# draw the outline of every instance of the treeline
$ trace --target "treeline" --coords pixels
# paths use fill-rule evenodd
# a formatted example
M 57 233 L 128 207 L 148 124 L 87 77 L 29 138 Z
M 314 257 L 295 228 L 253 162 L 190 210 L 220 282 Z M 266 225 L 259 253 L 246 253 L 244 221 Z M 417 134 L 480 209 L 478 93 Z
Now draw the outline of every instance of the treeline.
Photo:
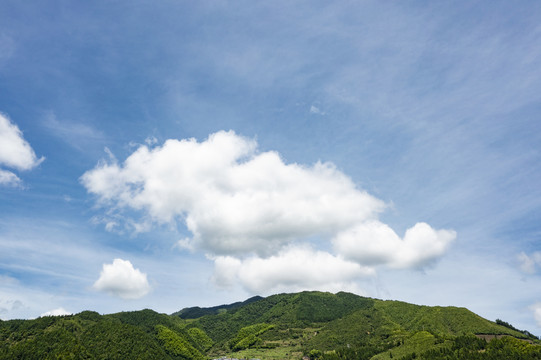
M 264 360 L 287 359 L 299 360 L 304 356 L 314 359 L 328 360 L 449 359 L 541 359 L 541 341 L 500 320 L 491 322 L 463 308 L 419 306 L 395 301 L 382 301 L 345 293 L 302 292 L 295 294 L 282 294 L 214 308 L 194 308 L 171 315 L 161 314 L 151 310 L 145 310 L 104 315 L 89 311 L 74 315 L 23 320 L 0 321 L 0 359 L 136 359 L 203 360 L 227 356 L 235 358 L 259 358 Z M 473 335 L 477 333 L 498 335 L 498 339 L 488 342 Z M 533 344 L 517 339 L 528 337 Z M 205 314 L 200 317 L 192 318 L 196 313 Z
M 431 350 L 418 355 L 414 354 L 403 358 L 405 360 L 415 359 L 426 360 L 506 360 L 510 359 L 517 360 L 522 360 L 541 359 L 541 346 L 537 345 L 532 345 L 525 341 L 508 336 L 498 339 L 494 339 L 488 342 L 486 340 L 477 338 L 474 336 L 462 336 L 457 338 L 451 348 L 443 348 L 436 350 Z
M 375 356 L 380 353 L 381 349 L 374 346 L 341 348 L 328 352 L 322 352 L 318 350 L 312 350 L 304 354 L 313 360 L 349 360 L 353 359 L 362 360 L 368 360 L 375 357 L 379 358 L 403 360 L 512 360 L 524 360 L 541 359 L 541 346 L 529 344 L 528 342 L 508 336 L 492 340 L 489 342 L 472 335 L 460 336 L 453 339 L 448 346 L 417 352 L 412 352 L 403 356 L 394 355 L 392 350 L 388 351 L 382 356 Z
M 538 340 L 541 339 L 541 338 L 536 336 L 530 332 L 526 330 L 520 330 L 515 327 L 509 323 L 504 321 L 500 319 L 496 319 L 495 323 L 497 324 L 508 328 L 519 332 L 523 334 L 526 338 Z
M 0 322 L 0 359 L 165 359 L 202 360 L 206 359 L 206 352 L 212 345 L 212 340 L 200 329 L 185 329 L 185 324 L 173 317 L 150 310 L 121 313 L 103 316 L 91 311 L 86 311 L 76 315 L 53 317 L 44 317 L 33 320 L 16 320 Z

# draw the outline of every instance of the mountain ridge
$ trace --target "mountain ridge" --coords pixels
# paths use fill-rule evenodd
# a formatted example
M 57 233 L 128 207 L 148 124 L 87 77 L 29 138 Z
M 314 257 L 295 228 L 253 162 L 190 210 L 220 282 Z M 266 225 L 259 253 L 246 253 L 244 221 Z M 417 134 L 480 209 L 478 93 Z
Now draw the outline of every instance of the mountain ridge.
M 456 358 L 455 353 L 479 356 L 483 359 L 504 358 L 502 354 L 512 351 L 530 358 L 541 357 L 541 347 L 537 338 L 528 333 L 490 321 L 481 317 L 465 308 L 416 305 L 398 301 L 374 299 L 344 292 L 332 293 L 305 291 L 303 292 L 250 298 L 244 301 L 205 308 L 195 307 L 185 308 L 168 316 L 149 309 L 103 315 L 90 311 L 58 317 L 44 317 L 33 320 L 12 320 L 0 322 L 0 359 L 22 358 L 111 359 L 141 358 L 201 360 L 226 356 L 239 358 L 280 359 L 300 359 L 304 356 L 313 359 L 385 359 L 410 357 L 432 359 Z M 499 335 L 489 342 L 478 338 L 476 334 Z M 531 345 L 517 338 L 529 340 Z
M 220 313 L 220 311 L 225 310 L 225 311 L 233 309 L 249 304 L 249 303 L 263 299 L 263 296 L 254 296 L 244 301 L 240 301 L 229 304 L 225 304 L 209 307 L 201 307 L 197 306 L 184 308 L 179 311 L 175 312 L 170 315 L 174 316 L 178 316 L 183 319 L 194 319 L 206 315 L 214 315 Z

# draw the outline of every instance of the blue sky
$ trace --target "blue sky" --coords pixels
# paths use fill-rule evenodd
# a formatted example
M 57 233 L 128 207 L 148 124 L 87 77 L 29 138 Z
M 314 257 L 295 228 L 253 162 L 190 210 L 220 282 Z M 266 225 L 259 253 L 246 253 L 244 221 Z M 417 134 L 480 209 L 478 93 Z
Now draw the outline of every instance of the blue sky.
M 541 335 L 541 27 L 539 2 L 478 1 L 474 2 L 340 2 L 166 1 L 24 2 L 7 0 L 0 5 L 0 319 L 31 318 L 50 312 L 77 312 L 88 309 L 106 313 L 147 307 L 169 313 L 192 305 L 216 305 L 245 299 L 251 295 L 308 289 L 352 291 L 363 295 L 430 305 L 464 306 L 492 320 L 499 318 Z

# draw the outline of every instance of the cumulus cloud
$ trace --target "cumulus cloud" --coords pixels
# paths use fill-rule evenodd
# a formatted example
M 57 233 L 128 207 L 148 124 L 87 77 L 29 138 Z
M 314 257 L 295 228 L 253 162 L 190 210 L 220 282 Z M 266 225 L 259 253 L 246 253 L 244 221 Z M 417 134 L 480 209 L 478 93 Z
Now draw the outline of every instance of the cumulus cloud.
M 145 296 L 150 290 L 150 286 L 147 279 L 147 275 L 143 273 L 138 269 L 134 268 L 130 261 L 116 258 L 112 264 L 104 264 L 99 278 L 93 285 L 94 289 L 108 293 L 113 296 L 117 296 L 124 299 L 136 299 Z
M 430 264 L 442 256 L 456 236 L 452 230 L 436 230 L 424 223 L 416 224 L 401 238 L 388 226 L 378 221 L 378 215 L 387 207 L 382 201 L 359 189 L 351 179 L 329 162 L 318 162 L 310 166 L 286 162 L 274 151 L 259 152 L 255 141 L 230 132 L 220 131 L 199 142 L 195 139 L 167 140 L 163 145 L 150 148 L 142 144 L 123 163 L 116 160 L 103 161 L 82 176 L 81 181 L 88 191 L 96 196 L 99 204 L 107 209 L 102 223 L 115 223 L 108 229 L 129 228 L 135 231 L 149 231 L 153 224 L 183 224 L 192 235 L 177 244 L 179 248 L 204 251 L 215 263 L 214 282 L 223 287 L 240 282 L 248 291 L 257 292 L 263 289 L 330 288 L 343 289 L 359 279 L 374 275 L 376 266 L 396 268 L 419 268 Z M 333 253 L 298 244 L 332 245 Z
M 529 307 L 532 312 L 533 312 L 534 318 L 539 326 L 541 327 L 541 302 L 538 302 Z
M 89 192 L 96 194 L 102 203 L 118 208 L 129 208 L 146 211 L 153 221 L 164 223 L 181 218 L 193 235 L 194 243 L 209 252 L 222 255 L 242 254 L 250 252 L 268 255 L 294 240 L 320 234 L 332 233 L 360 222 L 373 218 L 384 209 L 384 203 L 357 188 L 350 178 L 339 171 L 332 164 L 319 162 L 309 167 L 296 164 L 285 164 L 276 152 L 257 153 L 255 142 L 237 135 L 233 132 L 219 132 L 209 136 L 204 142 L 198 143 L 195 139 L 166 141 L 164 145 L 150 150 L 145 145 L 138 148 L 122 165 L 102 163 L 82 176 L 82 182 Z
M 0 165 L 19 170 L 29 170 L 39 165 L 45 158 L 38 159 L 30 144 L 24 139 L 21 130 L 5 116 L 0 113 Z M 21 182 L 20 178 L 15 173 L 0 168 L 0 185 L 9 186 L 19 186 Z
M 387 265 L 393 268 L 419 268 L 429 264 L 443 255 L 456 236 L 456 232 L 449 230 L 435 230 L 425 223 L 418 223 L 406 231 L 405 236 L 401 239 L 389 226 L 378 221 L 368 221 L 338 234 L 332 241 L 336 252 L 351 260 L 354 260 L 367 265 Z
M 88 191 L 97 195 L 101 202 L 116 208 L 129 208 L 146 211 L 153 221 L 164 223 L 181 218 L 193 235 L 193 242 L 211 253 L 224 255 L 256 252 L 260 254 L 269 254 L 293 240 L 323 233 L 332 233 L 361 221 L 375 217 L 384 207 L 383 202 L 356 188 L 354 182 L 329 163 L 317 163 L 311 167 L 294 164 L 285 164 L 276 152 L 257 153 L 255 141 L 241 137 L 232 132 L 222 132 L 210 135 L 204 142 L 198 143 L 195 139 L 166 141 L 164 145 L 150 150 L 145 145 L 138 148 L 122 165 L 101 163 L 94 169 L 85 173 L 81 179 Z
M 38 159 L 30 145 L 23 137 L 23 135 L 19 128 L 14 124 L 4 115 L 0 114 L 0 164 L 19 170 L 29 170 L 40 164 L 45 159 L 43 158 Z
M 60 308 L 54 309 L 41 314 L 40 317 L 54 316 L 58 316 L 71 315 L 72 313 L 68 311 L 61 307 Z
M 541 265 L 541 252 L 537 251 L 529 255 L 524 252 L 521 252 L 517 257 L 518 260 L 520 265 L 520 269 L 524 272 L 529 274 L 533 274 L 536 272 L 536 268 Z
M 314 250 L 307 246 L 297 246 L 284 249 L 277 254 L 266 258 L 262 258 L 255 256 L 242 260 L 229 256 L 220 256 L 215 259 L 215 269 L 213 281 L 222 287 L 231 286 L 239 282 L 244 288 L 253 293 L 270 293 L 309 290 L 321 290 L 336 291 L 356 288 L 356 281 L 376 275 L 374 269 L 362 266 L 357 263 L 345 260 L 339 256 L 335 256 L 327 252 Z

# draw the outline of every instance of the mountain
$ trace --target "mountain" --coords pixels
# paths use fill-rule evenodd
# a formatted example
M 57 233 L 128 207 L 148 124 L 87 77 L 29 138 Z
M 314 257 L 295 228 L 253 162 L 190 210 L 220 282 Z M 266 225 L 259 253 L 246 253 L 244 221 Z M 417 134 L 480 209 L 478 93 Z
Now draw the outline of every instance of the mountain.
M 464 308 L 420 306 L 397 301 L 386 301 L 363 297 L 348 293 L 301 292 L 293 294 L 282 294 L 265 297 L 254 297 L 243 302 L 207 308 L 193 307 L 168 315 L 149 310 L 103 315 L 89 311 L 67 316 L 38 318 L 34 320 L 13 320 L 0 322 L 0 359 L 208 359 L 226 356 L 238 358 L 279 359 L 300 359 L 304 356 L 317 359 L 541 359 L 541 342 L 528 332 L 521 332 L 501 320 L 497 323 L 484 319 Z
M 198 307 L 199 306 L 193 307 L 185 308 L 171 315 L 177 316 L 183 319 L 193 319 L 201 317 L 207 315 L 216 315 L 225 312 L 233 310 L 249 304 L 253 302 L 258 301 L 264 298 L 260 296 L 255 296 L 242 302 L 237 302 L 230 304 L 204 308 Z

